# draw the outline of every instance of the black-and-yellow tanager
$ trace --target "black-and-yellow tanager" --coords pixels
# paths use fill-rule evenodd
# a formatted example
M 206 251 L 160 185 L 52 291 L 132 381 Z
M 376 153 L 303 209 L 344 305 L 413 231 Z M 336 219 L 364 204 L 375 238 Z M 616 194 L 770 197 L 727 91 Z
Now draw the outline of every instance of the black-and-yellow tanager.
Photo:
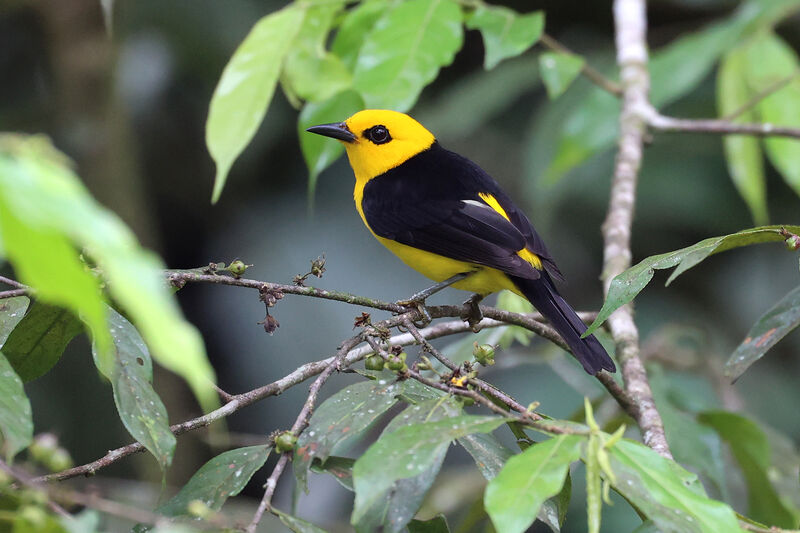
M 586 327 L 555 287 L 552 278 L 563 279 L 545 245 L 526 216 L 501 189 L 495 180 L 473 162 L 442 147 L 428 130 L 408 115 L 389 110 L 363 110 L 343 122 L 313 126 L 307 131 L 337 139 L 343 143 L 356 179 L 354 194 L 356 208 L 365 224 L 375 237 L 408 265 L 434 281 L 441 282 L 463 273 L 470 273 L 452 286 L 484 296 L 506 288 L 528 299 L 559 333 L 588 373 L 595 374 L 602 369 L 613 372 L 616 366 L 594 335 L 581 339 Z

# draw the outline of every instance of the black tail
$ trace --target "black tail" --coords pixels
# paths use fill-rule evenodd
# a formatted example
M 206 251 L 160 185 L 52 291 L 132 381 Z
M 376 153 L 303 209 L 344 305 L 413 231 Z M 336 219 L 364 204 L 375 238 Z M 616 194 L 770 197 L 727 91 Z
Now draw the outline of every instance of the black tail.
M 557 291 L 552 281 L 547 273 L 543 272 L 541 278 L 536 280 L 519 278 L 511 276 L 512 280 L 525 296 L 550 323 L 567 343 L 575 357 L 580 361 L 587 373 L 594 375 L 600 370 L 604 369 L 610 372 L 615 372 L 616 368 L 614 363 L 597 339 L 592 335 L 582 339 L 581 334 L 586 331 L 587 327 L 580 319 L 572 308 Z

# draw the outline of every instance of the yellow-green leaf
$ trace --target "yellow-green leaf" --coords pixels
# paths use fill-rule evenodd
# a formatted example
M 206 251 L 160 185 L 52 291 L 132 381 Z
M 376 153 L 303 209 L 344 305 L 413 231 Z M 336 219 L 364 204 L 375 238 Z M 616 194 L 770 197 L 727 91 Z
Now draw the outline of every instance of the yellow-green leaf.
M 727 166 L 734 184 L 747 205 L 756 224 L 766 224 L 768 219 L 766 196 L 766 185 L 760 140 L 751 136 L 728 135 L 723 138 Z M 756 95 L 748 87 L 747 56 L 745 48 L 738 47 L 725 54 L 717 76 L 717 103 L 720 116 L 726 116 L 737 111 Z M 755 110 L 751 109 L 739 114 L 734 120 L 738 122 L 758 122 Z
M 206 143 L 210 153 L 216 164 L 216 174 L 212 202 L 218 201 L 233 162 L 249 143 L 262 121 L 273 95 L 284 59 L 303 20 L 304 10 L 292 5 L 264 17 L 258 21 L 234 53 L 225 68 L 211 99 L 206 127 Z

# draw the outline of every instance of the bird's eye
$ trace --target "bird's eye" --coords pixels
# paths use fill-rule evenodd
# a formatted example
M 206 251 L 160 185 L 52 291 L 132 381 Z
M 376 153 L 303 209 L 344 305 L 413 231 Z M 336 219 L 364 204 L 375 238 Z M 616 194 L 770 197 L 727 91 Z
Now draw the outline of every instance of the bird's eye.
M 392 139 L 387 128 L 382 125 L 376 125 L 369 129 L 364 132 L 364 136 L 372 142 L 376 144 L 383 144 L 388 142 Z

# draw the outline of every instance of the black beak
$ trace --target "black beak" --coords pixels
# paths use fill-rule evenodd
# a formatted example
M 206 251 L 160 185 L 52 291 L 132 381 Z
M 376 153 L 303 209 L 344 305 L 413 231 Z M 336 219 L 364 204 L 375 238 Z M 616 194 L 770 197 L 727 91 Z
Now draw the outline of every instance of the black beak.
M 306 129 L 306 131 L 324 136 L 330 137 L 342 141 L 350 143 L 354 142 L 356 140 L 356 136 L 352 133 L 344 122 L 337 123 L 332 123 L 313 126 Z

